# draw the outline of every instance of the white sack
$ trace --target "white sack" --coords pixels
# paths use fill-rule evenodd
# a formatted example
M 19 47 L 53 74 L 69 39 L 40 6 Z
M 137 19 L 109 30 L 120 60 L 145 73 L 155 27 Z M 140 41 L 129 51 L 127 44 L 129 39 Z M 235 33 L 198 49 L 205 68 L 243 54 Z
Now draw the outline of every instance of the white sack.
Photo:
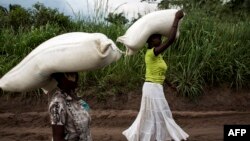
M 138 20 L 131 26 L 128 29 L 124 35 L 117 38 L 117 42 L 123 43 L 126 47 L 126 54 L 128 55 L 132 55 L 134 54 L 140 49 L 144 46 L 148 38 L 153 34 L 161 34 L 167 37 L 169 36 L 171 28 L 175 18 L 175 15 L 178 10 L 176 9 L 169 9 L 165 10 L 155 11 L 143 16 Z M 176 38 L 178 38 L 179 34 L 179 26 L 178 28 Z
M 39 88 L 44 88 L 48 90 L 55 86 L 55 81 L 50 78 L 50 74 L 57 72 L 73 72 L 86 71 L 98 69 L 106 66 L 118 60 L 121 56 L 121 51 L 117 47 L 112 40 L 108 39 L 104 34 L 98 33 L 94 33 L 74 32 L 72 33 L 68 33 L 57 36 L 46 41 L 40 45 L 36 48 L 29 54 L 17 65 L 0 79 L 0 88 L 6 91 L 14 91 L 16 92 L 27 91 Z

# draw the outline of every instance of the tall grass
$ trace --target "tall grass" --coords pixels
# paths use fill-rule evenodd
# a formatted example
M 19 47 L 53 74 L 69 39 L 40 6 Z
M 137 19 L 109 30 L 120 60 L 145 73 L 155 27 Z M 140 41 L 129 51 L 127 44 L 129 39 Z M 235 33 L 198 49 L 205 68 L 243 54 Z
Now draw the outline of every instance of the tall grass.
M 190 98 L 194 98 L 203 93 L 204 86 L 218 86 L 221 84 L 227 83 L 233 88 L 239 89 L 248 87 L 250 80 L 250 35 L 249 20 L 234 22 L 223 21 L 215 17 L 208 17 L 204 11 L 194 11 L 187 14 L 181 26 L 181 36 L 164 54 L 164 58 L 168 64 L 169 68 L 166 74 L 166 78 L 177 86 L 179 93 Z M 144 60 L 145 48 L 135 55 L 128 57 L 122 57 L 119 61 L 99 70 L 88 72 L 82 72 L 80 84 L 82 90 L 86 90 L 92 87 L 97 90 L 101 97 L 111 91 L 112 93 L 125 92 L 135 89 L 140 89 L 144 80 L 145 67 Z M 52 37 L 67 31 L 61 31 L 57 25 L 48 25 L 38 28 L 32 28 L 27 31 L 20 29 L 17 35 L 10 29 L 5 29 L 1 30 L 0 45 L 0 50 L 2 53 L 0 56 L 0 77 L 8 71 L 24 58 L 27 54 L 42 42 Z M 98 32 L 103 33 L 115 41 L 117 37 L 123 35 L 128 27 L 121 25 L 115 25 L 104 23 L 98 23 L 87 21 L 77 21 L 70 31 L 91 32 L 89 33 Z M 117 43 L 119 48 L 124 49 L 122 45 Z
M 237 24 L 233 23 L 224 22 L 215 18 L 207 17 L 201 18 L 202 11 L 198 11 L 201 12 L 196 16 L 192 16 L 198 13 L 189 13 L 185 19 L 182 28 L 182 35 L 176 44 L 168 51 L 168 59 L 171 67 L 167 74 L 171 80 L 178 85 L 178 88 L 182 94 L 192 97 L 201 94 L 204 86 L 209 85 L 216 86 L 220 84 L 229 83 L 230 86 L 234 88 L 239 89 L 248 85 L 249 80 L 250 45 L 249 36 L 250 38 L 249 22 L 240 21 Z
M 29 53 L 36 47 L 43 42 L 48 39 L 59 34 L 59 29 L 58 27 L 54 25 L 54 26 L 47 24 L 48 25 L 39 28 L 35 28 L 33 27 L 28 31 L 25 30 L 20 27 L 17 34 L 13 29 L 2 29 L 0 32 L 1 35 L 0 40 L 0 53 L 1 51 L 0 58 L 0 74 L 1 76 L 9 70 L 15 65 L 18 63 Z

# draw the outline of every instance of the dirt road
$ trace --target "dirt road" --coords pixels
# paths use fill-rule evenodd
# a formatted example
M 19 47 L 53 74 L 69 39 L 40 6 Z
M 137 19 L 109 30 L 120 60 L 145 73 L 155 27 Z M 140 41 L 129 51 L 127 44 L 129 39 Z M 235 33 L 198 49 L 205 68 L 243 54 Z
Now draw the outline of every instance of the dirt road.
M 250 93 L 249 89 L 242 91 L 238 91 L 232 90 L 226 87 L 214 89 L 207 89 L 197 102 L 193 102 L 176 94 L 166 89 L 166 97 L 173 114 L 173 116 L 178 125 L 184 129 L 190 136 L 189 141 L 223 141 L 223 127 L 227 124 L 239 124 L 250 125 Z M 47 95 L 42 95 L 38 96 L 33 94 L 27 95 L 13 94 L 12 96 L 6 95 L 0 97 L 0 141 L 47 141 L 51 139 L 50 121 L 46 111 L 48 106 L 47 101 Z M 140 106 L 141 94 L 141 90 L 140 89 L 127 93 L 117 94 L 112 97 L 107 97 L 105 101 L 100 101 L 95 97 L 96 93 L 87 92 L 91 97 L 86 97 L 86 101 L 88 102 L 92 109 L 90 113 L 92 118 L 91 130 L 94 141 L 126 141 L 125 137 L 122 135 L 122 131 L 129 127 L 135 119 Z
M 194 112 L 190 111 L 189 112 L 185 111 L 173 111 L 173 115 L 176 121 L 190 136 L 189 141 L 223 141 L 223 125 L 228 124 L 250 124 L 250 112 L 223 111 Z M 49 119 L 46 112 L 28 112 L 24 113 L 0 113 L 0 141 L 41 141 L 50 140 L 51 136 L 51 131 L 49 123 Z M 125 137 L 121 134 L 123 130 L 130 126 L 136 116 L 137 111 L 133 110 L 97 110 L 91 111 L 92 121 L 92 127 L 91 129 L 94 141 L 126 141 Z

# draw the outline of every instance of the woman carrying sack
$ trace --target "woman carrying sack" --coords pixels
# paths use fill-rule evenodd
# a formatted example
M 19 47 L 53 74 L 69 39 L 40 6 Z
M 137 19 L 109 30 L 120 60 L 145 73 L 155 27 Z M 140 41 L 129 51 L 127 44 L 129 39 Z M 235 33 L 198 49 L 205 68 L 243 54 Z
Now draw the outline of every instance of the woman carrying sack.
M 86 109 L 86 103 L 82 103 L 84 102 L 78 97 L 77 96 L 75 91 L 77 87 L 78 75 L 77 71 L 73 73 L 55 73 L 50 76 L 57 81 L 57 88 L 48 93 L 49 99 L 49 113 L 51 121 L 52 129 L 53 141 L 92 141 L 90 130 L 90 124 L 91 120 L 90 116 L 88 112 L 88 106 Z
M 164 95 L 163 85 L 165 78 L 165 73 L 167 69 L 167 66 L 161 54 L 163 52 L 174 42 L 176 36 L 178 24 L 185 14 L 181 10 L 176 13 L 174 23 L 173 23 L 170 36 L 166 42 L 162 44 L 161 35 L 159 34 L 154 34 L 149 37 L 147 41 L 148 47 L 145 57 L 146 68 L 145 81 L 142 92 L 143 92 L 140 110 L 135 120 L 131 126 L 126 130 L 123 133 L 129 141 L 162 141 L 173 140 L 178 141 L 187 139 L 189 135 L 182 130 L 176 123 L 173 118 L 171 111 Z

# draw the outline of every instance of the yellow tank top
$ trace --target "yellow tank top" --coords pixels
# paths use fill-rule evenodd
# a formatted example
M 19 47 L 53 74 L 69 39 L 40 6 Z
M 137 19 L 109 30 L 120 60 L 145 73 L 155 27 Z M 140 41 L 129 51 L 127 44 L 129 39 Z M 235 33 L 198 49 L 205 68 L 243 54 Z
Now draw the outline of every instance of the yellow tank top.
M 146 72 L 145 77 L 146 81 L 149 81 L 154 83 L 163 84 L 163 83 L 165 79 L 165 74 L 167 69 L 167 65 L 163 59 L 162 55 L 160 54 L 157 56 L 155 56 L 154 52 L 154 48 L 150 49 L 148 49 L 145 56 Z

